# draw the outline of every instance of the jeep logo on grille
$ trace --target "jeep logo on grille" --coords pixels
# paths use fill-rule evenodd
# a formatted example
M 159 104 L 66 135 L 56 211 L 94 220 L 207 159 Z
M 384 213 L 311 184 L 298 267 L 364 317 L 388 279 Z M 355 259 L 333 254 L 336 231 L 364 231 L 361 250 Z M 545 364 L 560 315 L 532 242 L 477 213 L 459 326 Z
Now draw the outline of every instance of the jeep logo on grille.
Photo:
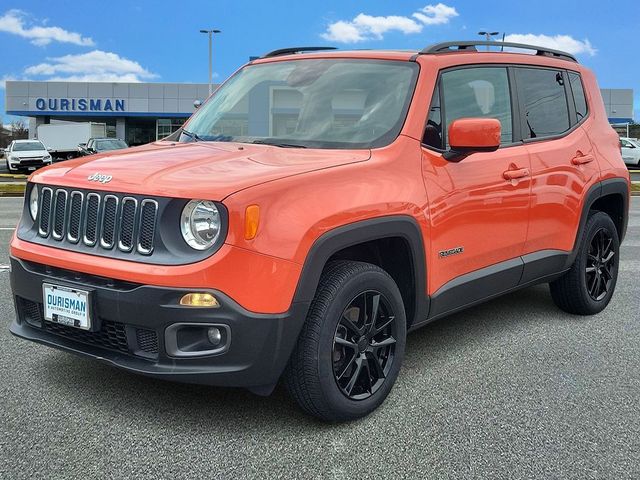
M 96 172 L 88 177 L 88 180 L 91 181 L 99 182 L 105 184 L 111 181 L 112 177 L 111 175 L 106 175 L 99 173 Z

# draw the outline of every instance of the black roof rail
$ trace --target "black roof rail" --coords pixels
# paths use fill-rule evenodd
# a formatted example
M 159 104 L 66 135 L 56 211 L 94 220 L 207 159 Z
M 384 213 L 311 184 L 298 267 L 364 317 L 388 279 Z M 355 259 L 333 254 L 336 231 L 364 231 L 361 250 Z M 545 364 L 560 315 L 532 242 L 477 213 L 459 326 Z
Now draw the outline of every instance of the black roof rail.
M 422 55 L 445 53 L 459 51 L 477 51 L 476 46 L 492 46 L 504 48 L 505 47 L 525 49 L 536 51 L 536 55 L 558 58 L 578 63 L 577 59 L 572 55 L 568 53 L 543 47 L 531 45 L 509 42 L 477 41 L 452 41 L 450 42 L 445 42 L 432 45 L 425 48 L 418 53 Z
M 336 50 L 337 47 L 309 46 L 311 47 L 293 47 L 274 50 L 265 54 L 261 58 L 267 58 L 279 56 L 284 55 L 301 53 L 305 52 L 309 52 L 329 50 Z

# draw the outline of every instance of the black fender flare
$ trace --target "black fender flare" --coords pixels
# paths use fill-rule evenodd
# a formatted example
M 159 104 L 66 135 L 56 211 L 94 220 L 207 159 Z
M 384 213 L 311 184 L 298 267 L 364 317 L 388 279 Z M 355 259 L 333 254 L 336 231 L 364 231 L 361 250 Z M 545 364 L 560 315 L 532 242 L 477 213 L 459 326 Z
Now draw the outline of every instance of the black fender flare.
M 627 229 L 629 209 L 629 185 L 627 179 L 619 177 L 604 180 L 596 183 L 587 191 L 583 205 L 580 220 L 575 239 L 573 249 L 567 259 L 566 268 L 569 268 L 575 260 L 579 249 L 579 243 L 582 237 L 589 213 L 594 203 L 599 199 L 609 195 L 618 195 L 622 198 L 623 202 L 622 223 L 620 231 L 620 242 L 622 243 Z
M 412 317 L 407 319 L 409 326 L 426 318 L 429 304 L 426 288 L 427 269 L 424 244 L 422 234 L 418 223 L 414 217 L 407 215 L 393 215 L 374 218 L 344 225 L 328 231 L 315 240 L 307 254 L 294 296 L 293 303 L 302 302 L 309 303 L 314 297 L 323 270 L 330 257 L 337 252 L 345 248 L 362 243 L 383 238 L 399 237 L 405 240 L 410 250 L 414 280 L 416 305 Z

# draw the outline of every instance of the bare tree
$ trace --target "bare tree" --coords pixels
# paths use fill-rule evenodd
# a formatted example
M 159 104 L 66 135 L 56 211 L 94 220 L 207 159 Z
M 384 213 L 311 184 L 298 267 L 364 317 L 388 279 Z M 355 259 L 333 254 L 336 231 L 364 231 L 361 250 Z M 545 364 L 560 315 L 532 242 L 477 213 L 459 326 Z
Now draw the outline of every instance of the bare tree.
M 14 140 L 23 139 L 28 139 L 28 128 L 26 124 L 23 120 L 17 119 L 12 121 L 10 126 L 12 139 Z
M 0 149 L 2 149 L 6 148 L 11 141 L 10 131 L 9 130 L 4 128 L 2 117 L 0 117 Z M 0 156 L 2 156 L 1 153 L 3 152 L 0 152 Z

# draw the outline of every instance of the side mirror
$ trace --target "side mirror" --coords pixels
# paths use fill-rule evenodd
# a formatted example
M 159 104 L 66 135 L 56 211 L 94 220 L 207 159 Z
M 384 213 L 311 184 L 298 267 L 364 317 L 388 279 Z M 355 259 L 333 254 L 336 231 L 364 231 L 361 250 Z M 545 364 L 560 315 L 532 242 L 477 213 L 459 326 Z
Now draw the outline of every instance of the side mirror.
M 442 155 L 447 161 L 458 162 L 470 154 L 478 152 L 491 152 L 496 150 L 500 147 L 501 133 L 501 125 L 499 120 L 488 118 L 462 118 L 453 121 L 450 125 L 448 131 L 448 141 L 451 148 Z
M 193 104 L 196 110 L 197 109 L 202 105 L 202 102 L 199 100 L 195 100 L 193 103 Z

